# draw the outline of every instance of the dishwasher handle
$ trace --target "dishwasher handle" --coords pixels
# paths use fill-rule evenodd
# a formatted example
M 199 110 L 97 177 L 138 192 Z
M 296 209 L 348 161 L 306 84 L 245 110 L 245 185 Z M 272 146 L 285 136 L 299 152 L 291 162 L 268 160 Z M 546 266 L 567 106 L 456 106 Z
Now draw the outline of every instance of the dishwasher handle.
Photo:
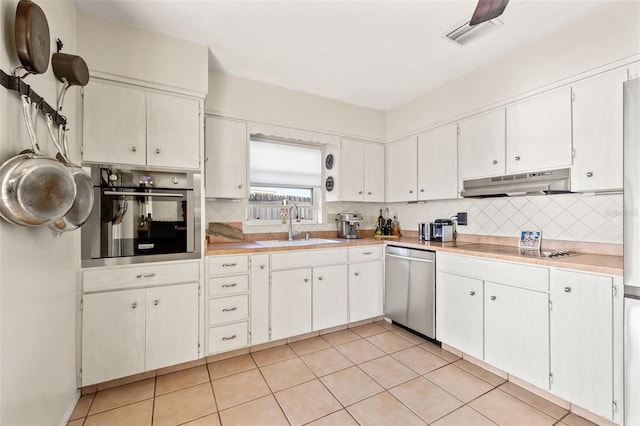
M 402 259 L 426 263 L 433 263 L 433 260 L 418 258 L 406 256 L 391 254 L 387 253 L 386 252 L 385 257 L 388 257 Z

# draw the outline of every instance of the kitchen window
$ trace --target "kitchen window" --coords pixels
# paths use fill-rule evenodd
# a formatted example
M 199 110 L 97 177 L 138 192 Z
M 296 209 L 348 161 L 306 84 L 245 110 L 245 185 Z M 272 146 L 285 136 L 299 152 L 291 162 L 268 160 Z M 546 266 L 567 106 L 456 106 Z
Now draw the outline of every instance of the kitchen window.
M 321 207 L 321 150 L 319 146 L 252 137 L 250 141 L 250 193 L 246 216 L 247 222 L 255 224 L 270 224 L 285 223 L 287 209 L 284 204 L 295 203 L 298 208 L 293 210 L 294 216 L 293 220 L 303 223 L 319 223 Z

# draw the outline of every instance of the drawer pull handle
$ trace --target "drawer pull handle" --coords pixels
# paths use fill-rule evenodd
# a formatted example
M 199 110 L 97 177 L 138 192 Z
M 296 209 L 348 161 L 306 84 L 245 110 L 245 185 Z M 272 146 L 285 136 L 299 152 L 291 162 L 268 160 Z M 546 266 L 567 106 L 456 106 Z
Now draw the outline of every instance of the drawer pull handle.
M 475 291 L 471 291 L 470 294 L 472 296 L 476 295 L 475 294 Z
M 233 336 L 226 337 L 222 337 L 222 340 L 225 341 L 232 340 L 236 338 L 238 336 L 234 335 L 231 335 Z
M 141 274 L 136 276 L 137 279 L 150 278 L 154 277 L 157 274 L 153 273 L 150 273 L 146 274 Z
M 370 255 L 374 253 L 369 251 L 368 252 L 364 252 L 361 254 L 366 255 Z
M 223 266 L 221 267 L 232 267 L 237 266 L 237 263 L 226 263 L 221 265 Z
M 493 300 L 491 301 L 496 300 L 496 296 L 490 296 L 490 299 Z
M 230 284 L 223 284 L 222 287 L 225 288 L 229 288 L 236 287 L 237 285 L 237 283 L 234 283 Z
M 261 265 L 258 267 L 262 270 L 266 269 L 265 268 L 265 265 Z
M 571 287 L 567 287 L 569 286 L 565 287 L 564 288 L 564 292 L 568 293 L 571 292 Z
M 354 274 L 355 276 L 359 276 L 361 274 L 359 272 L 355 272 Z
M 155 299 L 157 300 L 154 300 L 154 306 L 157 306 L 159 303 L 159 299 Z
M 133 302 L 131 306 L 132 309 L 136 309 L 137 307 L 137 303 L 135 302 Z
M 231 308 L 226 308 L 222 309 L 222 312 L 231 312 L 237 310 L 237 307 L 233 307 Z

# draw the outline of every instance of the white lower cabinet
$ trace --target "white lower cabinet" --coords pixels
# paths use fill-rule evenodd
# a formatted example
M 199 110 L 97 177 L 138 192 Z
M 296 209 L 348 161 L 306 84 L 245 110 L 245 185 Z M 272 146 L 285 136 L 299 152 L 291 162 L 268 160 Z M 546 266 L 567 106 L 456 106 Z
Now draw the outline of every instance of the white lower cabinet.
M 611 418 L 613 411 L 614 392 L 613 323 L 613 282 L 612 277 L 560 270 L 552 272 L 551 287 L 551 370 L 552 376 L 551 391 L 568 400 L 601 416 Z
M 253 345 L 269 342 L 269 254 L 253 254 L 251 257 L 250 280 L 250 344 Z
M 450 345 L 478 359 L 482 359 L 484 350 L 483 333 L 483 281 L 478 279 L 453 274 L 445 272 L 439 272 L 437 278 L 436 305 L 436 333 L 437 339 Z
M 484 360 L 489 363 L 534 385 L 544 389 L 548 389 L 549 381 L 549 326 L 548 303 L 549 297 L 547 293 L 534 291 L 485 281 L 484 292 Z
M 383 255 L 384 245 L 375 245 L 373 246 L 362 246 L 352 247 L 348 249 L 348 322 L 355 322 L 377 317 L 383 315 L 384 285 L 384 276 Z
M 300 269 L 272 272 L 271 297 L 271 339 L 276 340 L 312 331 L 312 285 L 311 268 Z
M 157 287 L 83 294 L 83 305 L 82 384 L 84 386 L 188 361 L 198 359 L 198 282 Z

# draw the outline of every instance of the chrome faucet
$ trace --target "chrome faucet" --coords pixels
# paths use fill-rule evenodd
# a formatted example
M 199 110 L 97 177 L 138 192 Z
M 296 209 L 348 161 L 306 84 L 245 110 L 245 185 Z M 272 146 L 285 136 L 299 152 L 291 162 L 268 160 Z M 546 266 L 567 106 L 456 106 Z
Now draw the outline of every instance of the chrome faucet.
M 288 239 L 289 241 L 293 241 L 294 237 L 300 234 L 299 233 L 298 231 L 293 231 L 293 226 L 292 228 L 293 220 L 292 211 L 295 206 L 296 211 L 296 215 L 299 216 L 299 211 L 298 206 L 294 203 L 292 202 L 288 207 L 288 215 L 289 221 L 288 226 L 289 224 L 288 231 Z M 301 220 L 297 219 L 298 223 Z

